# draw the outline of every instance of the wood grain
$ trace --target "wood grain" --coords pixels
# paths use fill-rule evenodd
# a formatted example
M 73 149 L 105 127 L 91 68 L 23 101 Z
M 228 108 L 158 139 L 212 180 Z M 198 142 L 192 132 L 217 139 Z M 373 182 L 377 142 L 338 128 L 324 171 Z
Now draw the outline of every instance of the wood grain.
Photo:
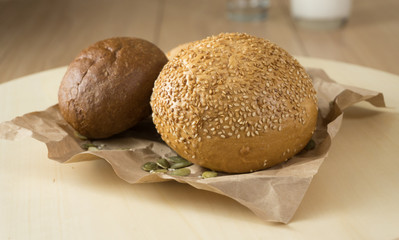
M 399 99 L 396 92 L 399 87 L 399 76 L 357 66 L 331 61 L 300 57 L 299 61 L 307 67 L 321 67 L 334 79 L 347 84 L 383 92 L 390 108 L 382 109 L 374 107 L 367 103 L 360 103 L 346 110 L 340 131 L 334 139 L 329 155 L 314 178 L 292 221 L 287 225 L 265 222 L 237 202 L 221 195 L 196 189 L 190 185 L 173 182 L 150 184 L 128 184 L 119 178 L 108 163 L 102 160 L 63 164 L 48 159 L 46 145 L 30 138 L 17 141 L 7 141 L 0 139 L 0 239 L 195 239 L 321 239 L 325 240 L 348 239 L 397 239 L 399 232 L 397 227 L 399 220 L 399 162 L 397 158 L 399 146 Z M 42 110 L 56 102 L 59 83 L 67 68 L 63 67 L 28 76 L 0 85 L 0 103 L 9 102 L 0 110 L 0 123 L 31 111 Z
M 289 0 L 272 0 L 267 20 L 256 22 L 234 22 L 226 18 L 225 0 L 204 0 L 200 1 L 190 0 L 113 0 L 86 1 L 72 0 L 67 1 L 55 0 L 1 0 L 0 8 L 0 83 L 25 75 L 44 70 L 69 64 L 82 49 L 99 40 L 114 36 L 136 36 L 152 41 L 166 51 L 181 43 L 198 39 L 221 32 L 245 32 L 272 40 L 295 55 L 316 57 L 353 63 L 399 74 L 397 66 L 399 59 L 399 0 L 354 0 L 353 14 L 345 28 L 328 31 L 314 31 L 301 28 L 295 25 L 289 14 Z
M 213 35 L 222 32 L 244 32 L 268 39 L 279 44 L 293 54 L 298 55 L 304 55 L 303 49 L 293 29 L 293 26 L 283 12 L 279 2 L 276 2 L 271 10 L 266 21 L 254 22 L 235 22 L 226 18 L 225 1 L 215 1 L 209 0 L 199 1 L 169 0 L 165 5 L 159 43 L 160 47 L 165 50 L 169 50 L 179 44 L 204 38 L 209 35 Z
M 399 2 L 390 0 L 376 1 L 367 1 L 354 1 L 354 5 L 351 16 L 346 26 L 342 29 L 327 31 L 318 31 L 296 28 L 297 33 L 304 46 L 307 56 L 317 57 L 341 61 L 374 68 L 393 73 L 399 74 L 399 70 L 397 66 L 399 59 L 399 16 L 397 13 L 399 10 Z
M 125 0 L 111 1 L 106 0 L 94 1 L 82 1 L 76 0 L 64 1 L 39 0 L 35 1 L 12 1 L 0 2 L 0 62 L 0 83 L 24 75 L 69 64 L 82 49 L 99 40 L 115 36 L 133 36 L 143 38 L 156 43 L 159 19 L 162 10 L 159 1 L 136 0 L 132 1 Z

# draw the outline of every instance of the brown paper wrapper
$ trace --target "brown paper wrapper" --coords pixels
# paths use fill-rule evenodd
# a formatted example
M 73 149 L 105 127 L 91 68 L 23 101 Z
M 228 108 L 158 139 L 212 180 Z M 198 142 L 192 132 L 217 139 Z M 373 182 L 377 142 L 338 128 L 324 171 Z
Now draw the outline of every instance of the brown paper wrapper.
M 47 144 L 49 158 L 64 163 L 91 160 L 101 158 L 109 162 L 116 174 L 122 179 L 132 184 L 173 180 L 190 185 L 194 187 L 224 195 L 235 200 L 248 208 L 264 220 L 277 222 L 288 223 L 293 216 L 304 196 L 312 179 L 327 156 L 333 138 L 339 130 L 342 119 L 342 113 L 344 109 L 358 102 L 365 100 L 378 107 L 386 107 L 381 93 L 339 84 L 329 78 L 321 69 L 308 69 L 318 94 L 319 108 L 319 115 L 317 127 L 313 137 L 317 147 L 309 151 L 303 151 L 287 161 L 274 167 L 261 171 L 244 174 L 220 174 L 216 177 L 204 179 L 200 177 L 204 169 L 196 165 L 190 166 L 191 175 L 184 177 L 173 176 L 163 173 L 149 173 L 141 170 L 141 165 L 148 161 L 155 161 L 160 157 L 172 156 L 176 155 L 161 139 L 150 119 L 143 121 L 131 129 L 106 140 L 91 142 L 103 148 L 98 151 L 86 151 L 80 146 L 86 142 L 75 136 L 74 131 L 64 120 L 59 111 L 57 104 L 44 111 L 29 113 L 9 121 L 0 124 L 0 138 L 13 140 L 29 136 Z

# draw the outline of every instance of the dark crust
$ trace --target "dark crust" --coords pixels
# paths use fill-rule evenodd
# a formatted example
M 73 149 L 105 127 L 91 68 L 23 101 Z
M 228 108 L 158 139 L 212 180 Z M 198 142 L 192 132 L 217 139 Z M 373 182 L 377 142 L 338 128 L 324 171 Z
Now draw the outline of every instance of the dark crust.
M 83 135 L 93 139 L 106 138 L 131 127 L 150 114 L 151 110 L 149 103 L 154 82 L 167 61 L 165 54 L 157 47 L 148 41 L 136 38 L 120 37 L 100 41 L 83 50 L 79 55 L 69 66 L 60 86 L 58 97 L 61 114 L 70 125 Z

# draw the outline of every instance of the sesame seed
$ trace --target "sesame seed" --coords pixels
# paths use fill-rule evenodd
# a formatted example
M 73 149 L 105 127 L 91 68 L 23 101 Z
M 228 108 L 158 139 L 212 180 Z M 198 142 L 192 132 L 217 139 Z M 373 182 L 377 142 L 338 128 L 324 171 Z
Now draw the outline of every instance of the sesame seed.
M 178 56 L 168 62 L 159 75 L 154 85 L 151 106 L 153 110 L 152 116 L 158 132 L 163 136 L 166 134 L 175 140 L 165 142 L 175 147 L 180 144 L 189 148 L 187 156 L 193 155 L 190 143 L 195 144 L 216 135 L 222 138 L 231 137 L 241 138 L 243 136 L 258 136 L 269 129 L 282 131 L 285 121 L 293 121 L 299 124 L 306 124 L 310 115 L 304 108 L 305 104 L 312 103 L 317 110 L 317 98 L 310 79 L 305 70 L 285 51 L 269 41 L 244 34 L 221 34 L 217 36 L 212 36 L 200 41 L 190 43 L 190 47 L 179 52 Z M 231 48 L 238 49 L 246 48 L 246 52 L 232 52 Z M 235 54 L 233 58 L 229 61 L 231 54 Z

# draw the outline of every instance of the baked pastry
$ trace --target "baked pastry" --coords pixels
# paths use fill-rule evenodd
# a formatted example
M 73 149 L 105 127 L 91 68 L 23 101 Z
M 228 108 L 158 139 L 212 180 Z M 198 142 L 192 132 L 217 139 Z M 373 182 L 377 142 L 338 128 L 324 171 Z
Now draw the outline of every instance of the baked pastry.
M 169 52 L 168 51 L 166 55 L 169 60 L 170 60 L 174 57 L 184 48 L 188 47 L 190 43 L 183 43 L 185 44 L 181 44 L 176 47 L 172 49 Z
M 106 138 L 123 131 L 133 126 L 151 113 L 150 98 L 154 82 L 167 61 L 165 54 L 155 45 L 145 40 L 127 37 L 118 37 L 100 41 L 83 50 L 69 66 L 62 80 L 58 93 L 59 107 L 61 114 L 70 125 L 81 134 L 92 139 Z
M 311 138 L 316 125 L 318 108 L 316 94 L 310 78 L 303 67 L 286 51 L 270 41 L 245 34 L 231 33 L 224 33 L 189 44 L 166 64 L 155 83 L 151 99 L 152 117 L 158 131 L 166 143 L 181 156 L 201 166 L 217 171 L 232 173 L 242 173 L 265 169 L 287 160 L 303 149 Z

